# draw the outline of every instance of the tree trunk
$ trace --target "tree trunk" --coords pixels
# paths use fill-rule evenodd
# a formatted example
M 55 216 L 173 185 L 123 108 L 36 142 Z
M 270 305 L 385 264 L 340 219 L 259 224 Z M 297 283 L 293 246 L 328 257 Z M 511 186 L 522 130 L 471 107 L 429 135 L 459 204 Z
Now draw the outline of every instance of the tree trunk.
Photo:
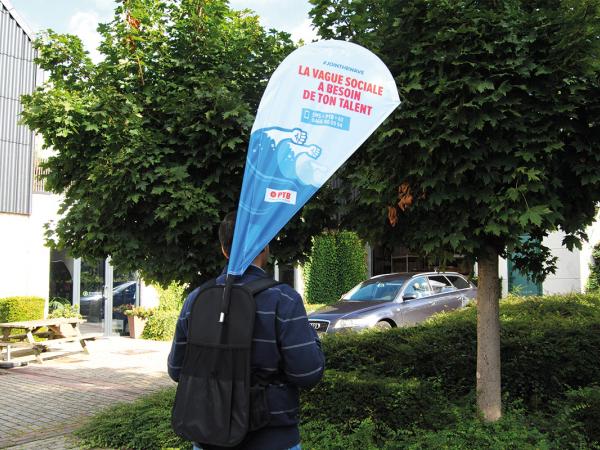
M 501 416 L 501 373 L 499 303 L 498 252 L 490 251 L 479 256 L 478 261 L 477 325 L 477 405 L 485 421 L 492 422 L 498 420 Z

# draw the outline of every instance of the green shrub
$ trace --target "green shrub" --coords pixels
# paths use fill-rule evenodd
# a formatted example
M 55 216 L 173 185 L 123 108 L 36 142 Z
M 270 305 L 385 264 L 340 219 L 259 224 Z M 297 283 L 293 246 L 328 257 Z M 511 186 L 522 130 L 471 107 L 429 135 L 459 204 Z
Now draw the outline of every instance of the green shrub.
M 567 392 L 565 401 L 568 420 L 582 423 L 582 431 L 594 445 L 600 445 L 600 386 L 590 386 L 583 388 Z
M 148 319 L 157 311 L 153 308 L 148 308 L 140 306 L 126 305 L 126 307 L 122 309 L 122 313 L 127 316 L 137 317 L 141 319 Z
M 83 318 L 79 311 L 79 305 L 62 304 L 58 303 L 60 304 L 54 306 L 53 310 L 48 314 L 48 318 L 52 319 L 53 318 Z
M 134 314 L 148 319 L 141 337 L 144 339 L 158 340 L 167 341 L 173 339 L 178 316 L 185 300 L 185 292 L 188 285 L 171 282 L 166 289 L 162 288 L 158 285 L 154 286 L 157 290 L 159 295 L 159 306 L 155 309 L 149 310 L 146 308 L 134 308 L 128 307 L 124 310 L 129 311 L 133 310 Z
M 75 434 L 82 439 L 81 444 L 84 448 L 110 448 L 149 449 L 172 448 L 191 449 L 192 445 L 176 436 L 171 429 L 171 411 L 175 393 L 174 387 L 148 395 L 131 403 L 126 403 L 114 406 L 103 411 L 93 417 L 80 429 Z
M 595 448 L 600 449 L 600 386 L 596 385 L 568 391 L 563 398 L 555 401 L 553 405 L 554 409 L 550 418 L 546 418 L 545 425 L 548 431 L 563 448 Z
M 310 256 L 304 268 L 305 286 L 305 295 L 307 303 L 320 303 L 329 304 L 338 300 L 340 296 L 339 278 L 338 267 L 336 263 L 336 251 L 335 234 L 328 232 L 319 236 L 313 237 Z
M 363 419 L 351 431 L 343 430 L 336 424 L 325 421 L 308 420 L 301 425 L 302 446 L 307 449 L 330 450 L 349 450 L 353 449 L 368 450 L 382 449 L 391 450 L 403 449 L 420 450 L 454 449 L 461 450 L 478 450 L 486 448 L 499 450 L 518 449 L 542 450 L 560 447 L 545 433 L 536 428 L 528 419 L 522 410 L 507 409 L 502 419 L 494 424 L 484 423 L 478 419 L 472 406 L 454 407 L 452 421 L 442 426 L 431 429 L 412 427 L 394 430 L 371 418 Z M 562 448 L 575 448 L 567 446 Z
M 166 311 L 180 311 L 183 305 L 183 303 L 186 297 L 185 292 L 186 294 L 187 285 L 178 283 L 173 281 L 165 289 L 157 285 L 154 286 L 158 292 L 159 298 L 159 302 L 158 309 Z
M 303 448 L 319 450 L 386 449 L 561 449 L 600 449 L 600 389 L 597 385 L 600 375 L 600 296 L 595 294 L 545 297 L 509 298 L 501 303 L 503 376 L 505 415 L 497 424 L 486 424 L 477 419 L 475 408 L 475 376 L 476 332 L 474 307 L 439 315 L 419 326 L 382 332 L 332 335 L 323 340 L 328 369 L 321 384 L 301 395 Z M 153 448 L 186 446 L 169 429 L 169 416 L 175 391 L 171 389 L 150 396 L 133 406 L 115 407 L 98 416 L 80 432 L 87 446 L 117 448 Z
M 13 322 L 33 320 L 39 320 L 44 318 L 45 306 L 45 299 L 37 297 L 16 296 L 18 297 L 8 297 L 0 299 L 0 322 Z
M 336 450 L 349 450 L 353 449 L 368 450 L 374 450 L 383 448 L 388 449 L 398 449 L 397 443 L 393 440 L 395 433 L 388 429 L 374 422 L 370 417 L 359 422 L 357 426 L 350 432 L 340 429 L 339 425 L 330 423 L 326 421 L 316 421 L 310 420 L 302 423 L 300 428 L 301 434 L 301 443 L 303 449 Z
M 475 412 L 472 408 L 466 407 L 455 410 L 456 414 L 455 420 L 447 426 L 439 429 L 423 429 L 401 430 L 396 436 L 394 446 L 389 448 L 416 450 L 457 449 L 466 450 L 478 450 L 482 449 L 505 450 L 513 449 L 526 450 L 535 450 L 556 449 L 560 448 L 544 433 L 531 424 L 522 411 L 518 410 L 506 410 L 501 420 L 494 423 L 485 423 L 476 417 Z
M 476 340 L 475 309 L 470 307 L 467 311 L 446 315 L 442 318 L 416 327 L 404 328 L 395 328 L 386 332 L 342 333 L 328 336 L 322 341 L 328 368 L 340 371 L 359 371 L 376 377 L 421 378 L 438 378 L 442 381 L 444 389 L 455 397 L 465 395 L 473 389 L 476 358 Z
M 338 298 L 359 283 L 365 280 L 368 275 L 366 259 L 365 246 L 356 233 L 348 231 L 341 231 L 336 235 L 337 255 L 337 262 L 339 269 L 340 294 Z
M 590 265 L 590 274 L 587 282 L 586 289 L 588 293 L 596 292 L 600 292 L 600 242 L 594 246 L 592 253 L 592 257 L 593 261 Z
M 142 335 L 142 339 L 160 340 L 165 341 L 172 340 L 174 335 L 177 321 L 179 315 L 179 311 L 170 311 L 157 309 L 149 316 Z
M 532 408 L 543 407 L 546 400 L 560 395 L 569 389 L 586 386 L 600 379 L 600 362 L 598 356 L 600 345 L 600 295 L 579 295 L 565 296 L 510 298 L 501 302 L 501 348 L 503 389 L 515 398 L 521 398 Z M 440 378 L 448 395 L 458 397 L 472 391 L 476 385 L 473 380 L 476 364 L 476 311 L 473 306 L 463 310 L 439 315 L 417 327 L 393 329 L 385 333 L 342 334 L 329 336 L 323 342 L 328 368 L 344 371 L 361 371 L 378 376 L 429 378 Z
M 61 297 L 53 297 L 53 298 L 49 300 L 49 304 L 48 309 L 49 313 L 51 313 L 58 309 L 62 309 L 66 306 L 71 306 L 71 301 L 68 299 Z
M 351 373 L 328 370 L 323 379 L 316 387 L 302 394 L 302 414 L 311 420 L 324 421 L 336 424 L 343 430 L 349 431 L 368 417 L 392 429 L 397 429 L 409 426 L 437 427 L 448 422 L 449 403 L 440 388 L 440 384 L 437 380 L 412 378 L 406 379 L 377 377 L 360 373 Z
M 540 430 L 527 418 L 522 410 L 506 409 L 503 419 L 493 424 L 486 424 L 477 419 L 473 406 L 454 406 L 451 411 L 445 410 L 445 419 L 431 429 L 412 425 L 394 430 L 385 423 L 369 416 L 361 419 L 355 418 L 346 428 L 319 415 L 314 417 L 307 408 L 303 407 L 301 430 L 302 448 L 309 450 L 367 450 L 384 449 L 388 450 L 407 449 L 467 449 L 478 450 L 483 448 L 498 449 L 576 449 L 574 442 L 563 445 L 561 441 L 556 441 Z M 96 415 L 75 434 L 82 440 L 79 444 L 86 448 L 127 448 L 131 449 L 174 448 L 190 449 L 191 445 L 176 436 L 170 428 L 170 415 L 176 389 L 170 388 L 149 395 L 133 403 L 114 406 Z M 419 422 L 421 415 L 419 411 L 414 411 L 415 422 Z M 391 415 L 402 411 L 400 403 Z M 436 404 L 426 406 L 429 411 L 434 411 Z M 384 403 L 386 399 L 382 397 L 379 402 Z M 362 395 L 356 402 L 364 399 Z
M 367 277 L 366 257 L 363 243 L 355 233 L 347 231 L 328 231 L 318 236 L 313 237 L 310 257 L 304 268 L 306 302 L 310 304 L 315 303 L 331 304 L 339 300 L 342 295 Z

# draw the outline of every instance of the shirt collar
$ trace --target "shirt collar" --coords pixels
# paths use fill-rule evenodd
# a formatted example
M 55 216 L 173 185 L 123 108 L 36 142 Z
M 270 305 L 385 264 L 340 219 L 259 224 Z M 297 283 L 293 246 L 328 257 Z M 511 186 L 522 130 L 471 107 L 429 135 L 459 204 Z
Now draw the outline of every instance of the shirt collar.
M 249 269 L 254 269 L 259 271 L 260 273 L 265 274 L 266 274 L 266 271 L 260 267 L 253 264 L 252 263 L 249 267 Z
M 245 274 L 250 273 L 258 274 L 263 275 L 267 275 L 266 271 L 260 267 L 253 264 L 251 264 L 246 271 Z M 227 273 L 227 266 L 225 266 L 222 271 L 220 275 L 226 275 Z

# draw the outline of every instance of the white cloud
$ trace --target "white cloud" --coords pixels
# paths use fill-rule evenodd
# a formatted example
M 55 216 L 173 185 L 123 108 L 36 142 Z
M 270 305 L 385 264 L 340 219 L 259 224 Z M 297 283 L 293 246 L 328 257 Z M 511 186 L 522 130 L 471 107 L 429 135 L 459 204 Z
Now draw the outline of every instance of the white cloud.
M 316 35 L 310 28 L 310 20 L 308 17 L 308 13 L 311 7 L 307 0 L 230 0 L 230 6 L 234 9 L 243 9 L 247 8 L 253 10 L 260 16 L 261 24 L 267 28 L 273 28 L 290 33 L 296 41 L 300 37 L 310 43 Z
M 306 43 L 310 43 L 314 40 L 318 40 L 317 32 L 313 28 L 311 20 L 307 18 L 302 23 L 298 25 L 290 31 L 292 38 L 295 42 L 299 41 L 301 38 Z
M 82 41 L 85 48 L 90 54 L 91 60 L 98 63 L 103 57 L 97 49 L 101 41 L 101 36 L 96 30 L 100 19 L 97 13 L 93 11 L 84 12 L 78 11 L 69 19 L 68 32 L 77 35 Z
M 271 4 L 275 4 L 279 0 L 230 0 L 229 3 L 230 7 L 234 9 L 255 9 L 255 8 Z
M 113 11 L 116 6 L 116 2 L 113 0 L 94 0 L 95 3 L 97 8 L 104 11 Z

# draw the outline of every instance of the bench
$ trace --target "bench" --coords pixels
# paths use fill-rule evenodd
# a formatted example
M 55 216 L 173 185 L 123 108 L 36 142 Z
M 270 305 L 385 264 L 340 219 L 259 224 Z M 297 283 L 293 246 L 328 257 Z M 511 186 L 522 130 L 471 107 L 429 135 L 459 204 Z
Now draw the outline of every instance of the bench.
M 0 323 L 0 330 L 3 334 L 0 338 L 0 349 L 5 349 L 4 360 L 8 362 L 11 360 L 11 353 L 13 349 L 29 349 L 33 351 L 36 359 L 39 363 L 43 363 L 41 353 L 53 344 L 57 344 L 69 342 L 79 342 L 83 352 L 90 353 L 85 342 L 89 340 L 94 340 L 102 335 L 97 333 L 81 334 L 79 324 L 86 321 L 78 318 L 59 318 L 57 319 L 48 319 L 18 322 Z M 44 341 L 36 341 L 34 337 L 43 337 L 48 339 Z M 21 330 L 26 333 L 14 334 L 10 334 L 15 330 Z M 48 329 L 44 332 L 42 329 Z
M 5 361 L 10 362 L 11 360 L 11 353 L 13 349 L 33 349 L 35 355 L 38 362 L 42 362 L 40 355 L 43 346 L 35 344 L 33 345 L 28 342 L 0 342 L 0 349 L 4 348 L 6 352 Z
M 38 341 L 37 344 L 41 346 L 45 349 L 51 345 L 56 344 L 79 341 L 81 345 L 84 352 L 89 354 L 88 348 L 85 341 L 94 340 L 103 336 L 101 333 L 88 333 L 72 336 L 66 337 L 62 337 L 49 339 L 45 341 Z

